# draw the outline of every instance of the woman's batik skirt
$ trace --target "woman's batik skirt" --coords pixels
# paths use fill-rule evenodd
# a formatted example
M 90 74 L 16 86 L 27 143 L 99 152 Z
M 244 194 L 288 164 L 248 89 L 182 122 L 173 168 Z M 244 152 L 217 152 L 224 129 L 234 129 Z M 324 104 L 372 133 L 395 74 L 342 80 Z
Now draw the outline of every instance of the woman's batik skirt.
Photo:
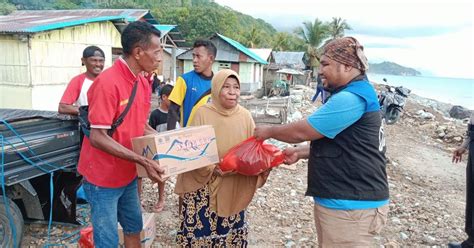
M 187 247 L 247 247 L 247 225 L 245 221 L 245 210 L 235 215 L 228 217 L 218 217 L 214 211 L 210 210 L 209 203 L 209 187 L 207 185 L 197 191 L 184 194 L 183 198 L 183 202 L 180 213 L 180 228 L 177 234 L 177 245 Z

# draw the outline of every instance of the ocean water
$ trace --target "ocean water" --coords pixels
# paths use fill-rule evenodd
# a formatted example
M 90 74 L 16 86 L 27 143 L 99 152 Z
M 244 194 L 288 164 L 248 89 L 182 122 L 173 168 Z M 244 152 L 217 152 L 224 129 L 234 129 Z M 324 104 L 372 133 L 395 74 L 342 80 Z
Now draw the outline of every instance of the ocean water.
M 387 84 L 393 86 L 402 86 L 410 89 L 413 93 L 423 97 L 433 99 L 438 101 L 462 106 L 474 110 L 474 79 L 445 78 L 439 77 L 408 76 L 400 76 L 381 74 L 368 74 L 369 80 L 378 83 Z M 387 82 L 382 81 L 386 77 Z

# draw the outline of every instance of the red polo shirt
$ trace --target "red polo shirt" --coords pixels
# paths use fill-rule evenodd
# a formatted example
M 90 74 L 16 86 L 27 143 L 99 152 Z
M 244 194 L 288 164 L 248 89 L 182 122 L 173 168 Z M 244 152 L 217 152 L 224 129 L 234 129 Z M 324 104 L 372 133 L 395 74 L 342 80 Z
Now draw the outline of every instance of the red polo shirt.
M 76 76 L 71 80 L 63 94 L 62 99 L 61 97 L 60 103 L 70 105 L 75 104 L 78 106 L 88 105 L 87 100 L 87 92 L 91 85 L 92 85 L 93 79 L 88 79 L 85 72 Z
M 88 92 L 89 112 L 89 119 L 92 128 L 105 129 L 110 129 L 112 124 L 124 110 L 127 105 L 135 80 L 139 82 L 134 100 L 129 111 L 125 117 L 123 122 L 115 131 L 112 138 L 126 148 L 131 149 L 131 139 L 143 135 L 151 103 L 151 87 L 149 81 L 141 75 L 136 76 L 133 74 L 124 60 L 120 58 L 109 68 L 103 71 L 95 80 Z M 116 188 L 124 186 L 130 183 L 137 175 L 134 163 L 111 155 L 90 145 L 89 139 L 85 138 L 82 146 L 78 168 L 79 173 L 83 175 L 88 182 L 101 187 Z

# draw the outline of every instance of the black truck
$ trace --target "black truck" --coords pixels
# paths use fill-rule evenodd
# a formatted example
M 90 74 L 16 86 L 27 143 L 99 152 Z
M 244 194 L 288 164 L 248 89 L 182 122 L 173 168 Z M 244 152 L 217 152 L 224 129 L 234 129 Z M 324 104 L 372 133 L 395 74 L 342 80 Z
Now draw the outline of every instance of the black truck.
M 22 239 L 24 220 L 49 220 L 52 207 L 52 221 L 71 223 L 76 223 L 76 191 L 80 184 L 81 178 L 76 171 L 80 148 L 80 136 L 77 119 L 67 115 L 60 115 L 56 112 L 12 109 L 0 109 L 0 147 L 1 151 L 0 170 L 0 247 L 19 247 Z M 51 193 L 54 198 L 51 205 Z

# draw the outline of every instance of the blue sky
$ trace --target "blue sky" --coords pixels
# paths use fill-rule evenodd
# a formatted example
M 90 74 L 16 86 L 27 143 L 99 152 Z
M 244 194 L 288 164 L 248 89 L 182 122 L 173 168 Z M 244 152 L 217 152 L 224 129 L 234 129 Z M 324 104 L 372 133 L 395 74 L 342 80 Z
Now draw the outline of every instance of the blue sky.
M 270 23 L 280 31 L 291 31 L 305 21 L 312 21 L 316 18 L 325 21 L 330 21 L 332 17 L 340 17 L 346 20 L 352 27 L 346 34 L 356 37 L 365 47 L 367 56 L 371 62 L 390 61 L 420 70 L 423 74 L 444 77 L 474 78 L 474 1 L 466 0 L 439 1 L 435 0 L 400 0 L 396 1 L 388 0 L 360 0 L 356 1 L 338 0 L 294 0 L 290 1 L 274 0 L 216 0 L 215 2 L 241 12 L 266 21 Z

